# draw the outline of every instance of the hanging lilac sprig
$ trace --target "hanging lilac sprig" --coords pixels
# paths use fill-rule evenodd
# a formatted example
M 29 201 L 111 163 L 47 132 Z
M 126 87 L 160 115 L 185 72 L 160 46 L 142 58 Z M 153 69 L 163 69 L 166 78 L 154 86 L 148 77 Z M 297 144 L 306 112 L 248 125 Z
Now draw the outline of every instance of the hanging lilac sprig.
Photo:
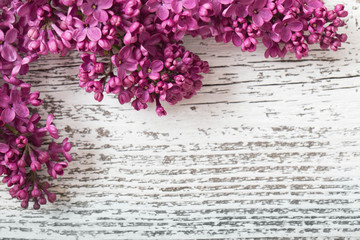
M 20 200 L 22 208 L 27 208 L 30 200 L 34 202 L 33 208 L 38 209 L 48 201 L 53 203 L 56 199 L 56 195 L 48 190 L 50 186 L 48 182 L 42 180 L 37 173 L 46 168 L 48 173 L 52 178 L 56 178 L 64 173 L 63 169 L 67 167 L 67 162 L 60 158 L 62 155 L 69 162 L 73 159 L 69 153 L 72 147 L 67 138 L 60 144 L 53 142 L 46 148 L 43 143 L 43 139 L 48 133 L 53 139 L 59 139 L 58 131 L 52 123 L 53 116 L 49 114 L 45 127 L 39 127 L 40 116 L 36 113 L 31 116 L 28 107 L 29 105 L 38 106 L 42 104 L 42 100 L 39 99 L 39 92 L 30 93 L 30 85 L 22 82 L 19 87 L 13 86 L 10 88 L 8 84 L 4 84 L 0 88 L 0 176 L 3 176 L 2 182 L 6 184 L 10 188 L 9 192 L 12 197 Z

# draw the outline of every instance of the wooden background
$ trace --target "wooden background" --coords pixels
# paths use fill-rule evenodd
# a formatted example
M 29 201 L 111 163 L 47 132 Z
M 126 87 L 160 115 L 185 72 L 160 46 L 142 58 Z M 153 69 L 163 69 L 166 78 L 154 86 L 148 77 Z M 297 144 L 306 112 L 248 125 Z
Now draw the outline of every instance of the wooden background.
M 11 199 L 4 184 L 0 190 L 0 239 L 152 239 L 224 239 L 278 237 L 347 237 L 360 239 L 360 34 L 360 0 L 342 0 L 349 12 L 348 27 L 344 30 L 349 36 L 349 41 L 337 52 L 323 51 L 313 47 L 309 57 L 299 61 L 290 55 L 283 59 L 264 59 L 262 46 L 254 53 L 243 53 L 234 46 L 216 43 L 212 40 L 186 38 L 185 45 L 211 64 L 211 72 L 204 80 L 205 85 L 198 95 L 175 106 L 167 106 L 168 116 L 159 118 L 153 108 L 137 112 L 128 105 L 122 107 L 114 97 L 106 97 L 102 103 L 97 103 L 79 87 L 76 78 L 79 59 L 77 53 L 67 57 L 49 56 L 33 65 L 28 77 L 36 90 L 40 90 L 45 101 L 44 111 L 53 113 L 62 137 L 69 136 L 74 144 L 73 152 L 74 160 L 61 178 L 52 182 L 52 190 L 58 194 L 57 203 L 44 206 L 38 211 L 21 209 L 17 200 Z M 333 6 L 335 1 L 326 0 L 326 5 Z

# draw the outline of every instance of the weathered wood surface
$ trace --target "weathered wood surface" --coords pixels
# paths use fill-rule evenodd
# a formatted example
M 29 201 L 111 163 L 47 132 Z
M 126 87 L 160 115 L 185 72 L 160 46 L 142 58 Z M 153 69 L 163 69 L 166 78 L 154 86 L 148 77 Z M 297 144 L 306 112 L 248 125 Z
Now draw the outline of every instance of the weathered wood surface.
M 161 239 L 206 239 L 284 237 L 343 237 L 360 238 L 360 51 L 359 0 L 344 1 L 349 11 L 347 32 L 350 40 L 337 53 L 313 49 L 309 57 L 300 61 L 291 56 L 284 59 L 264 59 L 262 50 L 249 54 L 229 45 L 219 44 L 211 40 L 186 39 L 186 45 L 207 60 L 212 67 L 204 82 L 204 86 L 198 95 L 175 106 L 167 106 L 168 116 L 159 118 L 152 109 L 136 112 L 129 106 L 120 106 L 115 98 L 108 97 L 101 103 L 97 103 L 77 85 L 76 77 L 79 61 L 76 53 L 66 57 L 49 56 L 33 65 L 29 77 L 35 88 L 43 92 L 45 111 L 53 113 L 62 136 L 69 136 L 74 144 L 74 160 L 69 166 L 64 176 L 53 182 L 53 191 L 59 194 L 57 203 L 43 206 L 39 211 L 20 209 L 18 201 L 10 198 L 4 185 L 0 189 L 0 238 L 21 239 Z

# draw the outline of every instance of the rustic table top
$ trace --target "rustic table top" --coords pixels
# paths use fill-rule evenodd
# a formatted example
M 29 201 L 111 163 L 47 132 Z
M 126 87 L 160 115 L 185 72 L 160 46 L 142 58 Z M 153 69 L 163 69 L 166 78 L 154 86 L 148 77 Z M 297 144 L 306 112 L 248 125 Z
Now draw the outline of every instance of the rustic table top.
M 35 90 L 40 90 L 45 101 L 43 112 L 53 113 L 62 137 L 69 136 L 74 144 L 73 152 L 74 160 L 59 179 L 52 181 L 54 192 L 58 194 L 58 200 L 53 204 L 47 204 L 38 211 L 21 209 L 17 200 L 11 199 L 4 184 L 0 190 L 0 238 L 21 239 L 161 239 L 206 239 L 284 237 L 345 237 L 360 238 L 360 25 L 360 0 L 343 1 L 349 12 L 346 29 L 349 39 L 338 52 L 324 51 L 312 46 L 309 57 L 301 60 L 289 55 L 284 59 L 264 59 L 262 46 L 254 53 L 245 53 L 230 44 L 220 44 L 210 40 L 186 38 L 185 45 L 210 63 L 211 73 L 205 76 L 203 88 L 198 95 L 175 106 L 165 105 L 169 116 L 158 118 L 153 107 L 137 112 L 128 105 L 122 107 L 114 97 L 108 95 L 101 104 L 94 101 L 93 96 L 78 87 L 77 78 L 78 54 L 72 54 L 66 57 L 49 56 L 33 64 L 27 79 L 32 82 Z M 333 6 L 333 2 L 326 0 L 326 4 Z

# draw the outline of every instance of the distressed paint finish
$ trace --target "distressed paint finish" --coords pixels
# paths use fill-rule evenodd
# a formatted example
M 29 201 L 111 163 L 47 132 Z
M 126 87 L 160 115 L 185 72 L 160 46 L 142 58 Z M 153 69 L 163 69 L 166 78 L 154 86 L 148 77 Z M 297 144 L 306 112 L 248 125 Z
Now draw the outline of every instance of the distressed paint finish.
M 129 105 L 120 106 L 115 98 L 107 96 L 101 104 L 96 102 L 77 85 L 76 75 L 79 62 L 77 53 L 66 57 L 49 56 L 33 65 L 31 72 L 27 77 L 43 94 L 45 111 L 53 113 L 61 135 L 70 137 L 75 145 L 73 149 L 74 159 L 62 177 L 52 182 L 52 190 L 58 194 L 57 203 L 44 206 L 38 211 L 20 209 L 18 201 L 10 198 L 4 185 L 0 188 L 0 238 L 21 239 L 144 239 L 216 239 L 248 237 L 345 237 L 360 238 L 360 56 L 359 0 L 344 1 L 349 11 L 347 32 L 349 40 L 338 53 L 313 49 L 309 57 L 299 61 L 288 55 L 284 60 L 264 58 L 262 46 L 256 53 L 243 53 L 237 48 L 212 41 L 186 38 L 186 45 L 211 63 L 211 73 L 205 76 L 204 86 L 198 95 L 175 106 L 167 106 L 168 116 L 158 118 L 153 107 L 136 113 Z

